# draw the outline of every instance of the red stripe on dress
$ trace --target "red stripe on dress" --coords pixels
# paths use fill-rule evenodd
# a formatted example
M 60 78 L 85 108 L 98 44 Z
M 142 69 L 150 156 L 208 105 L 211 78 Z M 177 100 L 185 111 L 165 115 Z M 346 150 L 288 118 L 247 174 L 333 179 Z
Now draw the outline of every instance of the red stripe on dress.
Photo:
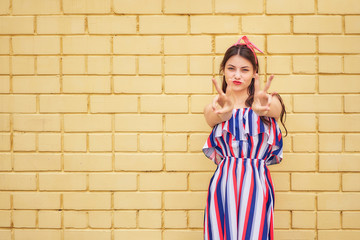
M 251 185 L 249 193 L 249 197 L 247 201 L 247 208 L 245 218 L 244 228 L 243 228 L 244 230 L 242 238 L 242 240 L 244 240 L 246 235 L 248 219 L 249 217 L 251 205 L 253 192 L 254 184 L 252 177 L 252 175 L 255 173 L 252 173 L 250 177 L 251 183 Z M 252 168 L 253 167 L 250 167 L 251 171 L 253 171 Z M 251 166 L 251 161 L 250 164 Z
M 223 164 L 220 165 L 220 170 L 217 181 L 215 187 L 214 195 L 214 199 L 216 211 L 217 222 L 219 234 L 220 235 L 220 239 L 223 240 L 223 234 L 221 226 L 221 222 L 220 220 L 218 204 L 217 195 L 217 188 L 219 181 L 220 178 L 222 174 L 223 170 Z
M 268 187 L 265 172 L 264 170 L 264 174 L 263 178 L 264 176 L 265 188 L 265 198 L 263 204 L 262 212 L 261 223 L 262 223 L 260 227 L 259 236 L 259 240 L 262 240 L 262 238 L 264 226 L 266 224 L 265 221 L 266 208 L 266 204 L 268 200 L 269 195 L 268 192 Z

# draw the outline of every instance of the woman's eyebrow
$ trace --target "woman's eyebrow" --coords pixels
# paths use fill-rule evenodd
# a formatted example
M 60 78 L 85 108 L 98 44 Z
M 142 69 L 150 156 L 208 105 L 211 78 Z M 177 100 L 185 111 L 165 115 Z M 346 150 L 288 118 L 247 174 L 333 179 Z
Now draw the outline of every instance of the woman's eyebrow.
M 240 67 L 243 68 L 249 68 L 249 66 L 242 66 L 244 67 Z M 228 64 L 228 66 L 231 66 L 236 67 L 234 65 L 230 64 Z

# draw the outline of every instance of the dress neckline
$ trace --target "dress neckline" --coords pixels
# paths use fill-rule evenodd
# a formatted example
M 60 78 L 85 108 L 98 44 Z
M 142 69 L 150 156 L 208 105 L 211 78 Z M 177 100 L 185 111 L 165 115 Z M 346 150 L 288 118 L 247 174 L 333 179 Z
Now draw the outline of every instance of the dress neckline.
M 251 108 L 249 107 L 246 107 L 242 108 L 234 108 L 234 110 L 244 109 Z

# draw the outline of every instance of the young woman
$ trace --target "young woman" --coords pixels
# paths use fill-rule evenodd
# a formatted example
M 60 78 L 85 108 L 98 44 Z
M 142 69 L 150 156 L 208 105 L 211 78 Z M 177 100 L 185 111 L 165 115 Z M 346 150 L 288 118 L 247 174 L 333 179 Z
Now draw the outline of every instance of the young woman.
M 204 115 L 207 122 L 213 128 L 203 148 L 203 153 L 218 165 L 210 181 L 204 217 L 204 239 L 221 240 L 273 240 L 273 230 L 274 188 L 269 170 L 266 166 L 280 163 L 283 157 L 283 143 L 281 131 L 276 121 L 280 118 L 283 125 L 283 118 L 286 113 L 284 105 L 279 93 L 267 94 L 273 75 L 269 79 L 262 91 L 259 86 L 259 67 L 255 49 L 261 51 L 244 36 L 227 50 L 220 66 L 220 74 L 223 80 L 221 90 L 214 78 L 213 83 L 218 93 L 213 102 L 204 107 Z

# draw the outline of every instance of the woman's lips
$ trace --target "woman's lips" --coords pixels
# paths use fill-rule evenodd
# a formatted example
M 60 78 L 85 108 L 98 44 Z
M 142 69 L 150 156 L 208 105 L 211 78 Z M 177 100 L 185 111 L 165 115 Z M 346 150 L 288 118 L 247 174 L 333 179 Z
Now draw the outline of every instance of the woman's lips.
M 243 83 L 239 81 L 233 81 L 234 84 L 239 85 Z

